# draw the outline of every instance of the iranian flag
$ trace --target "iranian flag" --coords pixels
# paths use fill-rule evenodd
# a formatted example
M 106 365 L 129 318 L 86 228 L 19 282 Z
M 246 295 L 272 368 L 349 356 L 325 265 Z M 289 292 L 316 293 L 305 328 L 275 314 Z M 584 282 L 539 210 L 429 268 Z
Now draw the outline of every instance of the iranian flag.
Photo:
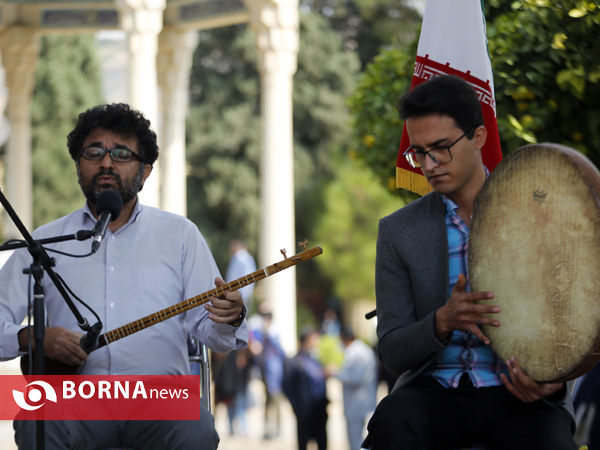
M 487 42 L 482 2 L 478 0 L 427 0 L 417 52 L 411 89 L 435 76 L 444 75 L 454 75 L 463 79 L 471 85 L 477 93 L 482 107 L 485 126 L 488 132 L 487 140 L 482 150 L 483 161 L 489 170 L 493 169 L 502 158 L 498 134 L 492 69 L 487 47 Z M 400 145 L 396 171 L 396 186 L 423 195 L 431 191 L 431 187 L 419 169 L 412 168 L 404 158 L 403 153 L 410 145 L 408 136 L 404 127 Z

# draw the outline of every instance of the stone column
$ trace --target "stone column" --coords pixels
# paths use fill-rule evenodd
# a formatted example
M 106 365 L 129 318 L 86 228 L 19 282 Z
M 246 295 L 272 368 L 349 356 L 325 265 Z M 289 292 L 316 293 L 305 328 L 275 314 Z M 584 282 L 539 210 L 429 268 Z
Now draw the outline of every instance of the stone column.
M 129 101 L 132 106 L 142 111 L 152 124 L 152 128 L 157 132 L 160 128 L 158 110 L 158 92 L 156 64 L 158 44 L 158 37 L 163 25 L 163 12 L 166 6 L 166 0 L 115 0 L 121 14 L 121 27 L 127 34 L 127 41 L 129 56 Z M 146 182 L 140 196 L 141 200 L 144 204 L 160 207 L 159 188 L 159 166 L 158 161 L 154 165 L 153 172 Z
M 6 188 L 5 195 L 17 213 L 27 229 L 31 231 L 33 223 L 32 192 L 31 134 L 30 113 L 36 63 L 39 50 L 39 39 L 37 34 L 33 29 L 22 27 L 11 27 L 0 33 L 0 49 L 6 76 L 6 84 L 8 92 L 7 115 L 10 127 L 10 133 L 7 144 L 7 152 L 5 156 Z M 19 238 L 23 237 L 5 213 L 4 219 L 4 238 Z
M 259 69 L 261 81 L 262 132 L 261 179 L 261 229 L 259 255 L 261 265 L 266 266 L 281 258 L 280 249 L 285 248 L 289 257 L 296 253 L 295 235 L 292 109 L 292 79 L 297 67 L 298 37 L 298 0 L 244 0 L 250 12 L 250 25 L 256 34 L 256 40 L 259 57 Z M 296 350 L 296 284 L 295 269 L 291 268 L 279 273 L 263 282 L 265 299 L 273 311 L 274 320 L 281 333 L 283 347 L 289 354 Z
M 160 192 L 160 204 L 163 209 L 181 215 L 186 215 L 186 166 L 185 143 L 185 121 L 188 108 L 189 77 L 194 50 L 197 44 L 197 31 L 164 30 L 159 34 L 159 48 L 157 61 L 161 114 L 161 125 L 159 139 L 161 151 Z

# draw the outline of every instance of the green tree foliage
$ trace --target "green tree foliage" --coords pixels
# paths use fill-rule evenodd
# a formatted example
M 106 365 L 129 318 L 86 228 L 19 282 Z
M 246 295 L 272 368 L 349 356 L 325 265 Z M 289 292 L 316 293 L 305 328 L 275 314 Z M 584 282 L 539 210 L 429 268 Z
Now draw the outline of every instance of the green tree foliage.
M 506 11 L 505 1 L 493 0 L 489 5 L 490 14 L 498 14 L 488 26 L 489 49 L 494 70 L 499 130 L 504 153 L 509 152 L 527 143 L 538 142 L 556 142 L 578 149 L 600 166 L 600 108 L 597 101 L 600 96 L 600 40 L 591 37 L 600 34 L 600 6 L 597 2 L 578 0 L 555 2 L 547 0 L 525 0 L 511 2 L 510 10 Z
M 398 153 L 398 147 L 401 138 L 403 123 L 399 117 L 396 108 L 396 102 L 409 88 L 411 83 L 416 47 L 412 46 L 409 50 L 388 49 L 381 52 L 367 68 L 360 78 L 358 85 L 350 98 L 350 107 L 353 124 L 352 130 L 353 142 L 351 154 L 360 160 L 364 161 L 388 190 L 395 191 L 395 163 Z
M 81 207 L 83 200 L 77 181 L 75 168 L 66 146 L 66 136 L 73 127 L 79 113 L 85 109 L 102 101 L 99 63 L 96 58 L 94 36 L 72 35 L 68 36 L 46 36 L 41 39 L 40 53 L 35 75 L 35 85 L 31 110 L 33 191 L 34 226 L 39 226 Z
M 200 34 L 200 42 L 195 52 L 191 83 L 191 106 L 188 121 L 188 215 L 196 222 L 211 244 L 220 267 L 224 269 L 227 262 L 227 247 L 229 240 L 237 236 L 246 240 L 252 253 L 256 254 L 259 223 L 260 92 L 254 34 L 246 27 L 240 26 L 211 30 Z M 333 153 L 348 143 L 349 123 L 344 100 L 354 87 L 354 75 L 358 72 L 359 64 L 355 54 L 343 50 L 340 38 L 330 29 L 326 21 L 316 14 L 301 14 L 301 30 L 297 72 L 294 79 L 294 123 L 296 214 L 296 232 L 299 239 L 311 238 L 312 222 L 322 212 L 319 205 L 319 188 L 334 174 Z M 313 266 L 307 263 L 298 268 L 299 277 Z
M 208 240 L 219 265 L 224 272 L 227 262 L 229 239 L 240 238 L 245 240 L 251 253 L 256 254 L 258 230 L 258 192 L 259 188 L 258 171 L 260 145 L 259 98 L 259 84 L 253 38 L 244 25 L 207 31 L 199 34 L 199 43 L 195 51 L 190 83 L 190 111 L 187 122 L 188 192 L 188 215 L 199 227 Z
M 420 14 L 414 9 L 411 2 L 403 0 L 300 0 L 301 8 L 316 11 L 328 19 L 335 31 L 342 37 L 345 48 L 356 51 L 360 59 L 362 68 L 376 56 L 382 48 L 390 45 L 400 47 L 408 44 L 413 40 L 416 29 L 421 20 Z
M 589 38 L 600 33 L 600 8 L 596 2 L 577 0 L 554 2 L 543 0 L 518 0 L 508 4 L 499 0 L 490 0 L 486 10 L 488 21 L 488 43 L 494 74 L 498 124 L 502 148 L 505 153 L 531 142 L 556 142 L 576 148 L 586 154 L 598 165 L 600 161 L 600 109 L 596 101 L 600 94 L 600 63 L 596 55 L 600 52 L 600 41 Z M 410 48 L 384 50 L 365 70 L 350 101 L 353 119 L 353 152 L 373 170 L 382 184 L 390 189 L 394 189 L 392 179 L 403 123 L 398 119 L 393 106 L 396 101 L 410 86 L 418 34 Z
M 324 243 L 323 247 L 324 253 L 318 258 L 319 266 L 330 279 L 336 280 L 334 294 L 344 300 L 369 299 L 374 298 L 374 272 L 376 251 L 375 244 L 377 234 L 378 218 L 389 214 L 405 204 L 380 185 L 372 172 L 362 164 L 350 158 L 338 158 L 338 175 L 324 190 L 322 194 L 327 213 L 318 218 L 315 232 L 319 241 Z

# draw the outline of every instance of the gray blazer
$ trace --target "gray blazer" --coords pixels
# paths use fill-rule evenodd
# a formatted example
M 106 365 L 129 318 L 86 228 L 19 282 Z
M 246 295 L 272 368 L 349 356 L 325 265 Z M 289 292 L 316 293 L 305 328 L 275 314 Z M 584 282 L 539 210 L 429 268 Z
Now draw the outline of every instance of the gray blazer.
M 433 361 L 438 352 L 444 348 L 444 344 L 438 340 L 435 334 L 434 311 L 445 304 L 449 295 L 448 264 L 448 247 L 445 220 L 445 206 L 440 196 L 434 192 L 414 201 L 405 207 L 380 220 L 377 243 L 376 270 L 376 284 L 378 351 L 383 364 L 392 372 L 402 374 L 399 383 L 403 385 L 411 381 Z
M 432 192 L 380 220 L 377 243 L 376 270 L 376 291 L 378 350 L 380 359 L 389 370 L 400 375 L 395 387 L 403 386 L 415 379 L 434 361 L 437 355 L 446 345 L 436 338 L 434 314 L 437 309 L 445 304 L 449 296 L 448 261 L 448 246 L 445 219 L 445 206 L 439 194 Z M 565 396 L 565 390 L 561 390 L 547 400 L 559 404 L 572 413 L 572 406 Z

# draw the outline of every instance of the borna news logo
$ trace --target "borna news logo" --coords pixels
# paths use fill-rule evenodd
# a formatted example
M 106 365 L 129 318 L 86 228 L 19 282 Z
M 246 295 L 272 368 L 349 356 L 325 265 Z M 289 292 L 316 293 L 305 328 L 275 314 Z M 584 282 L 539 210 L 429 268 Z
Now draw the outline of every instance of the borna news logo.
M 37 376 L 33 379 L 18 375 L 0 375 L 0 420 L 190 420 L 198 420 L 200 416 L 200 376 L 194 375 L 92 376 Z
M 57 403 L 57 394 L 53 387 L 45 381 L 37 380 L 38 381 L 33 381 L 27 384 L 26 389 L 27 397 L 25 393 L 17 390 L 12 390 L 12 395 L 15 402 L 21 409 L 28 411 L 34 411 L 40 408 L 44 405 L 46 400 Z

